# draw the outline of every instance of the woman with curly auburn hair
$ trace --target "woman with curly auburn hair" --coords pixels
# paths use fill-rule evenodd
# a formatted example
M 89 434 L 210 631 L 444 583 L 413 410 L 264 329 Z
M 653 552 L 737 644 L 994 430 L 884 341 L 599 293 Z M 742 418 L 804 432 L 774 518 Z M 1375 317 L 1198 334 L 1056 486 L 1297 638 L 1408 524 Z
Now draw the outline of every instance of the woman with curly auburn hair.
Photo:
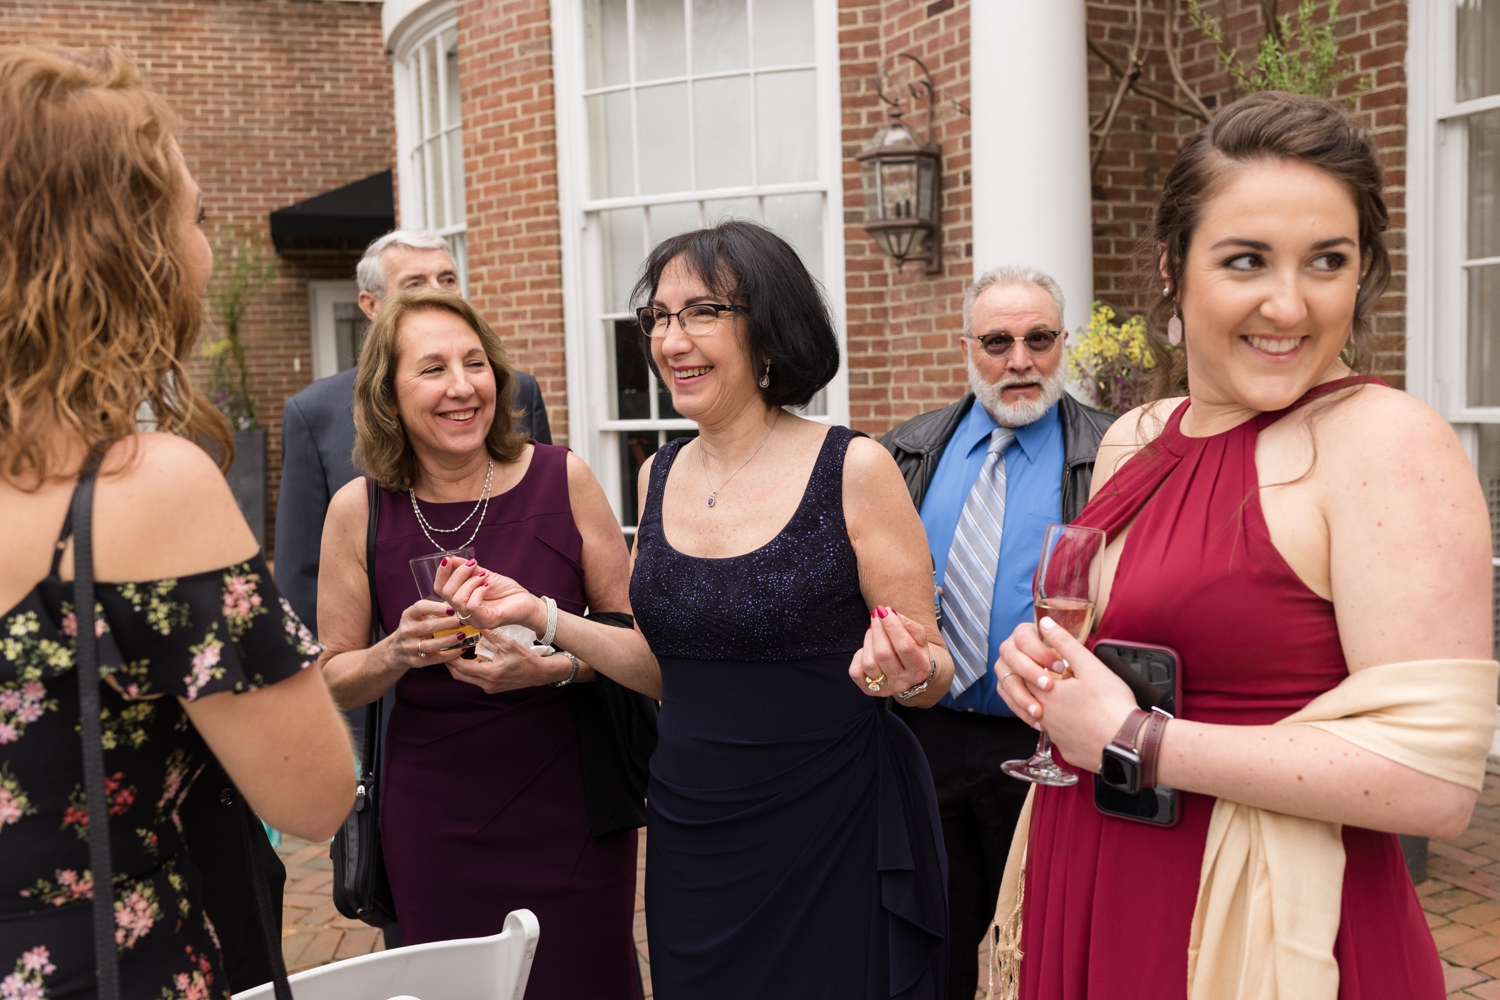
M 189 381 L 183 366 L 198 332 L 202 296 L 213 262 L 200 222 L 202 200 L 174 138 L 171 113 L 119 51 L 84 53 L 15 46 L 0 50 L 0 272 L 0 523 L 0 678 L 0 977 L 29 997 L 89 997 L 96 989 L 88 837 L 108 832 L 121 995 L 136 997 L 229 996 L 230 986 L 179 815 L 199 773 L 221 765 L 255 811 L 279 829 L 314 839 L 330 836 L 353 802 L 353 776 L 346 733 L 318 670 L 305 670 L 321 651 L 279 594 L 210 450 L 224 463 L 231 457 L 228 426 Z M 102 726 L 107 810 L 87 801 L 79 728 L 81 695 L 74 657 L 79 624 L 73 600 L 72 495 L 83 476 L 95 477 L 92 529 Z M 138 434 L 136 414 L 149 405 L 161 431 Z
M 638 827 L 644 819 L 643 786 L 623 781 L 609 719 L 622 707 L 651 729 L 656 705 L 594 671 L 600 663 L 643 686 L 653 657 L 630 618 L 628 550 L 605 494 L 584 462 L 565 447 L 532 442 L 513 430 L 516 375 L 495 332 L 474 307 L 454 293 L 431 288 L 387 297 L 364 340 L 355 387 L 356 463 L 368 473 L 335 493 L 325 521 L 318 588 L 323 670 L 341 708 L 371 704 L 394 688 L 380 777 L 381 849 L 404 945 L 499 933 L 510 910 L 530 908 L 544 928 L 526 990 L 530 1000 L 634 1000 L 641 995 L 633 939 Z M 441 587 L 455 573 L 455 585 L 471 577 L 507 583 L 504 595 L 541 614 L 529 633 L 503 632 L 441 599 Z M 559 630 L 559 616 L 587 611 L 606 642 L 579 644 Z M 578 962 L 571 941 L 588 941 L 591 958 Z M 373 644 L 372 623 L 384 634 Z

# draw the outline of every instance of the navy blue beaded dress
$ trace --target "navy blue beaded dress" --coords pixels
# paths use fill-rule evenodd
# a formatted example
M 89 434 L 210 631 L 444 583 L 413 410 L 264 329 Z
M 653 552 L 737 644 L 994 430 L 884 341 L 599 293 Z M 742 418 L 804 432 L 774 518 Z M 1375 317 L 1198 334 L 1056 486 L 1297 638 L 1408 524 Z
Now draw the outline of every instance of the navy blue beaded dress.
M 918 742 L 883 700 L 864 695 L 847 675 L 852 656 L 862 645 L 869 620 L 843 512 L 843 460 L 854 431 L 836 426 L 827 433 L 804 496 L 792 519 L 770 543 L 745 555 L 717 559 L 686 556 L 672 548 L 662 532 L 661 507 L 666 477 L 685 439 L 672 442 L 657 452 L 638 534 L 631 598 L 638 623 L 661 664 L 663 696 L 649 786 L 646 905 L 654 995 L 661 1000 L 801 998 L 937 1000 L 946 996 L 946 860 L 930 771 Z

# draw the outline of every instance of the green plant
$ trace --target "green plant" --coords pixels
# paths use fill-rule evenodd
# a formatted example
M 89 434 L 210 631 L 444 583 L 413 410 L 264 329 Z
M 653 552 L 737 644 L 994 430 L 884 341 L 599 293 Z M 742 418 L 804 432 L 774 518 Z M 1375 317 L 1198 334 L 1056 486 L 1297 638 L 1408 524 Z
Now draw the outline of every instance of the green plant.
M 1239 59 L 1238 50 L 1227 46 L 1223 24 L 1201 9 L 1199 0 L 1188 0 L 1188 11 L 1192 20 L 1217 47 L 1222 65 L 1233 82 L 1246 92 L 1276 90 L 1332 98 L 1349 62 L 1340 52 L 1333 28 L 1338 12 L 1338 0 L 1329 0 L 1326 20 L 1319 24 L 1314 21 L 1316 6 L 1313 0 L 1303 0 L 1293 18 L 1276 16 L 1258 45 L 1254 59 L 1248 63 Z M 1373 79 L 1365 78 L 1345 100 L 1352 102 L 1358 94 L 1373 88 Z
M 1093 305 L 1088 325 L 1077 333 L 1069 354 L 1069 369 L 1073 377 L 1088 387 L 1098 406 L 1116 413 L 1123 413 L 1150 400 L 1151 372 L 1156 362 L 1147 344 L 1144 316 L 1137 315 L 1121 323 L 1114 322 L 1116 314 L 1112 307 L 1096 301 Z
M 210 307 L 223 335 L 204 344 L 200 354 L 210 362 L 208 393 L 210 398 L 227 417 L 236 431 L 252 430 L 260 427 L 254 398 L 249 389 L 247 364 L 241 335 L 241 324 L 250 302 L 276 275 L 276 259 L 267 250 L 260 233 L 250 232 L 235 237 L 215 255 L 228 265 L 210 291 Z

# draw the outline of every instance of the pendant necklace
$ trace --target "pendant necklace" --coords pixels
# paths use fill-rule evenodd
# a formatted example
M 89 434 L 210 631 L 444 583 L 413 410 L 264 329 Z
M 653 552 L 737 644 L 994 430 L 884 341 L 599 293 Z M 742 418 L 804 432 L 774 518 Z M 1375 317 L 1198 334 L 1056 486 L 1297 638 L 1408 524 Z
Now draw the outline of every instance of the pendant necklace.
M 715 506 L 717 493 L 726 487 L 732 479 L 750 463 L 764 446 L 779 421 L 780 409 L 777 414 L 764 439 L 747 460 L 718 487 L 714 488 L 708 474 L 706 462 L 706 452 L 700 440 L 700 461 L 705 482 L 709 486 L 711 491 L 707 501 L 707 506 L 711 508 Z
M 473 543 L 483 522 L 490 494 L 494 468 L 494 462 L 490 459 L 481 498 L 470 513 L 456 527 L 449 529 L 440 529 L 430 525 L 420 509 L 415 493 L 414 488 L 409 490 L 412 507 L 426 538 L 441 552 L 454 551 L 467 547 Z M 479 518 L 469 539 L 465 543 L 448 550 L 433 537 L 432 532 L 447 534 L 455 533 L 462 529 L 475 514 L 479 514 Z

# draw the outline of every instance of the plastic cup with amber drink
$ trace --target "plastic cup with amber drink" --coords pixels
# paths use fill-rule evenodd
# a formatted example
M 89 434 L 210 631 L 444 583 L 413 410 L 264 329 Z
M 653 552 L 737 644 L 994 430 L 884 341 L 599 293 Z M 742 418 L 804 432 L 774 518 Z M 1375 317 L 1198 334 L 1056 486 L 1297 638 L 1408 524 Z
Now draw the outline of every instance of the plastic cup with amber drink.
M 461 563 L 475 558 L 475 549 L 471 546 L 448 552 L 442 552 L 409 560 L 421 599 L 443 603 L 446 599 L 436 591 L 435 577 L 444 559 L 455 560 Z M 462 634 L 463 638 L 457 645 L 463 648 L 462 658 L 475 659 L 475 648 L 482 637 L 479 629 L 466 624 L 461 624 L 455 628 L 437 631 L 433 634 L 436 639 Z M 455 648 L 451 642 L 445 649 Z

